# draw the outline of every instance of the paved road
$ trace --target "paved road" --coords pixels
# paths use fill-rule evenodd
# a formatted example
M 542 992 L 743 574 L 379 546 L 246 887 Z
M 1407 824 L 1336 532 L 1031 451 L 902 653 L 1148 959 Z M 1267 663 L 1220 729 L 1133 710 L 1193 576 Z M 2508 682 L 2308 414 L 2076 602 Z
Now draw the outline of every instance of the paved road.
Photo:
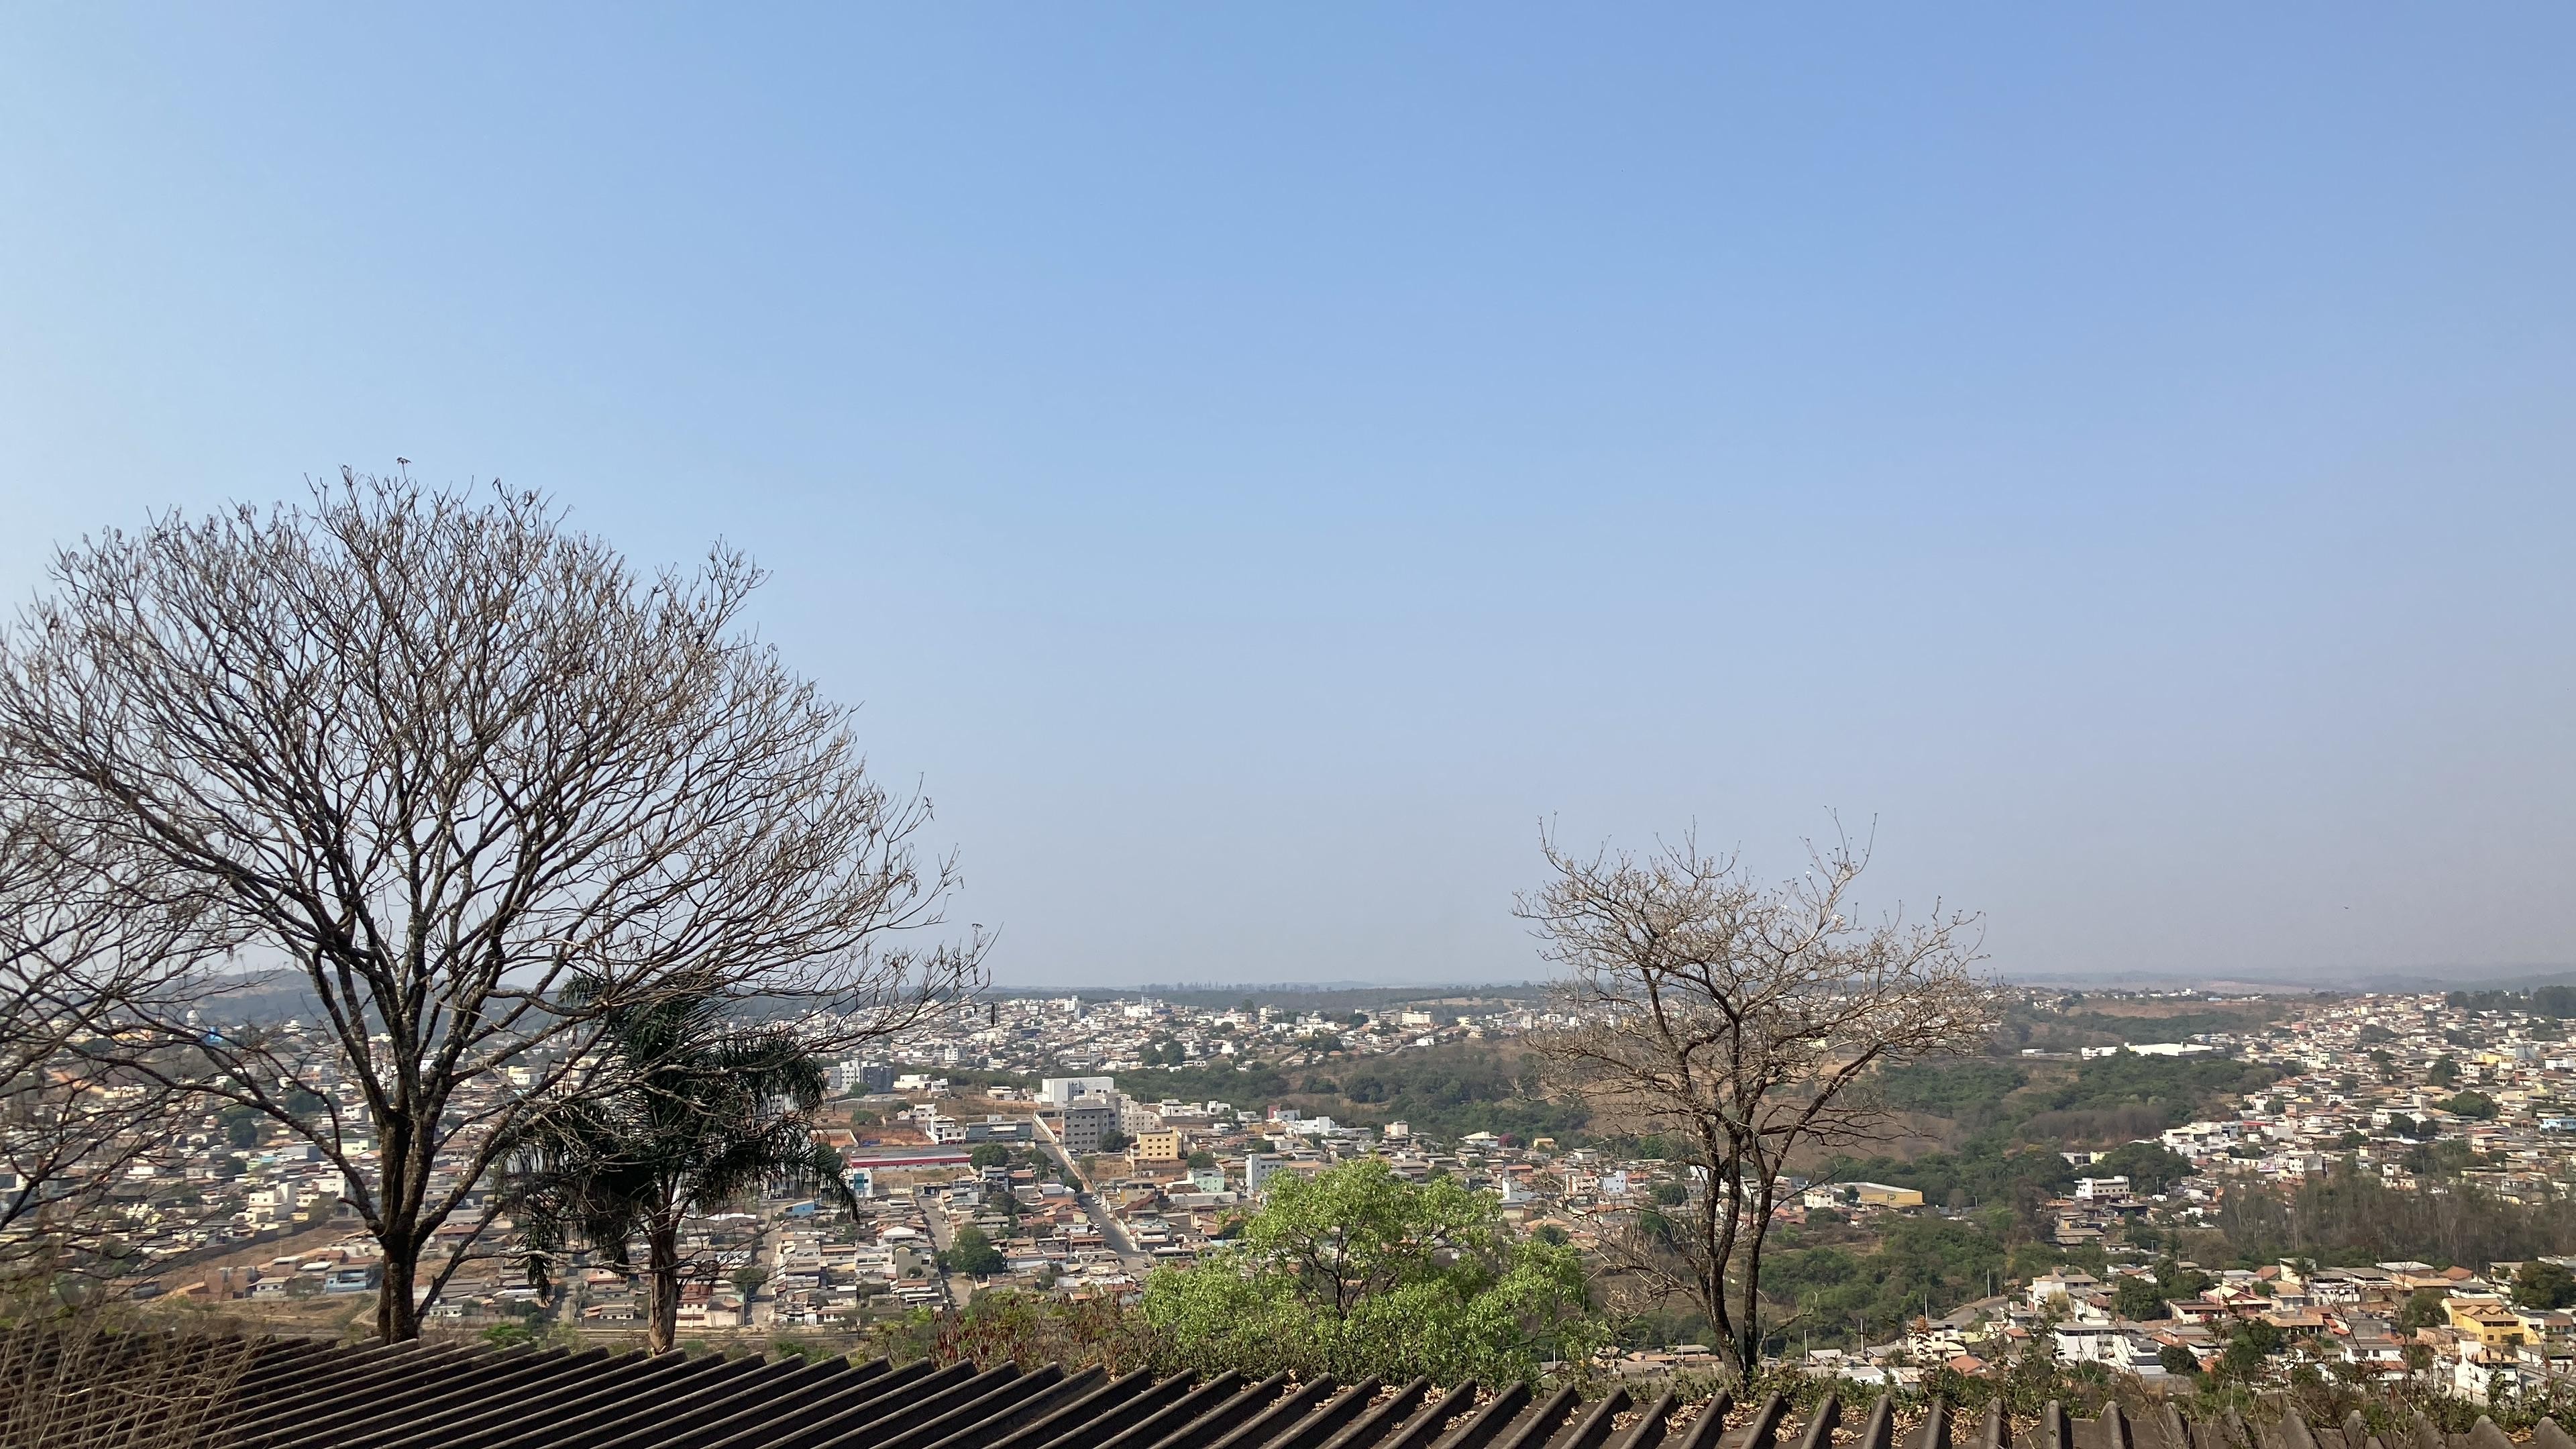
M 923 1215 L 935 1248 L 943 1254 L 952 1247 L 953 1237 L 944 1208 L 936 1204 L 922 1203 Z M 970 1301 L 976 1289 L 976 1280 L 969 1274 L 956 1273 L 947 1275 L 945 1280 L 952 1305 L 962 1308 Z
M 1104 1241 L 1130 1269 L 1142 1273 L 1152 1267 L 1150 1256 L 1138 1251 L 1122 1226 L 1101 1204 L 1060 1142 L 1041 1115 L 1033 1119 L 1044 1146 L 1062 1167 L 1068 1183 L 1074 1188 L 1077 1202 L 1102 1235 Z

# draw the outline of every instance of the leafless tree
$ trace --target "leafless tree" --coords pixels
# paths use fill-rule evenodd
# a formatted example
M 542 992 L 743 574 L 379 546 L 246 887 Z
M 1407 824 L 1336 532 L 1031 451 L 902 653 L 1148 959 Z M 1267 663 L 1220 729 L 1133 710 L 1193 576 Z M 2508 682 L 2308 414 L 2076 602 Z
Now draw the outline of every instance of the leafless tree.
M 63 1276 L 115 1269 L 123 1221 L 108 1210 L 108 1196 L 133 1164 L 167 1149 L 171 1094 L 146 1075 L 120 1066 L 118 1040 L 148 1007 L 170 1004 L 202 939 L 190 901 L 132 858 L 103 855 L 89 839 L 63 833 L 36 801 L 0 802 L 0 1294 L 59 1286 Z
M 189 1324 L 174 1328 L 109 1309 L 70 1318 L 17 1326 L 0 1338 L 0 1449 L 183 1449 L 204 1442 L 203 1431 L 219 1420 L 238 1383 L 258 1354 L 259 1341 L 217 1325 Z
M 1643 855 L 1607 851 L 1575 857 L 1542 840 L 1551 879 L 1518 903 L 1566 974 L 1559 991 L 1576 1025 L 1543 1038 L 1541 1053 L 1558 1080 L 1643 1131 L 1662 1134 L 1700 1179 L 1684 1207 L 1637 1213 L 1602 1237 L 1619 1270 L 1657 1296 L 1685 1296 L 1709 1316 L 1730 1369 L 1740 1376 L 1758 1368 L 1765 1331 L 1758 1288 L 1764 1245 L 1788 1166 L 1878 1134 L 1885 1119 L 1873 1074 L 1897 1060 L 1969 1049 L 1992 1034 L 2000 1018 L 1996 992 L 1973 974 L 1980 940 L 1977 918 L 1940 912 L 1919 923 L 1895 915 L 1867 927 L 1852 919 L 1851 891 L 1867 862 L 1867 847 L 1811 848 L 1812 869 L 1781 886 L 1758 883 L 1732 858 L 1706 855 L 1691 838 Z
M 70 829 L 206 890 L 215 929 L 243 938 L 251 964 L 287 967 L 314 1001 L 314 1023 L 204 1026 L 163 1008 L 143 1013 L 157 1054 L 134 1059 L 159 1079 L 257 1109 L 317 1146 L 383 1254 L 378 1333 L 406 1339 L 498 1211 L 482 1190 L 502 1146 L 530 1113 L 612 1087 L 620 1057 L 593 1049 L 607 1015 L 685 990 L 798 1023 L 817 1052 L 887 1035 L 976 984 L 984 940 L 933 931 L 955 879 L 953 860 L 918 857 L 927 800 L 891 792 L 866 773 L 844 708 L 824 699 L 741 626 L 760 571 L 721 545 L 695 571 L 643 575 L 535 493 L 443 491 L 346 472 L 300 504 L 154 522 L 57 551 L 51 595 L 24 609 L 0 650 L 0 749 Z

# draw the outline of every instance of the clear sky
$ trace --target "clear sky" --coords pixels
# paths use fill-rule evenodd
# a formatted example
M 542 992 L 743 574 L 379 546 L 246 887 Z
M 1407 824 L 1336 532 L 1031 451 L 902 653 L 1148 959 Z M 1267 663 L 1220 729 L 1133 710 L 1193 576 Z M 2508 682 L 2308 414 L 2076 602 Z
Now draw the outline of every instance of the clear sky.
M 14 6 L 0 20 L 0 595 L 28 596 L 49 542 L 162 509 L 284 497 L 341 464 L 542 487 L 643 559 L 684 559 L 721 534 L 775 568 L 760 628 L 861 714 L 875 765 L 928 786 L 1009 983 L 1499 979 L 1539 970 L 1509 897 L 1536 880 L 1542 819 L 1577 844 L 1697 828 L 1776 875 L 1829 817 L 1879 821 L 1874 900 L 1982 908 L 2007 972 L 2463 972 L 2576 962 L 2576 8 L 2532 6 L 1517 7 L 1371 6 L 438 7 Z

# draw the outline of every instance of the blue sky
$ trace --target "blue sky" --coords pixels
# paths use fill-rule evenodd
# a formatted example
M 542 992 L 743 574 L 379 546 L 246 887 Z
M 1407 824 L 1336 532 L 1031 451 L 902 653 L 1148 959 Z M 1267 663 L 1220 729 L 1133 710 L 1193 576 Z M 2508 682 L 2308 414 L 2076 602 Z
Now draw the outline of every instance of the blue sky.
M 1688 826 L 1778 875 L 1835 811 L 1879 826 L 1873 900 L 1980 908 L 2005 971 L 2363 974 L 2576 963 L 2576 569 L 2575 13 L 2561 7 L 2093 7 L 1805 12 L 1478 6 L 445 9 L 413 18 L 304 9 L 19 7 L 0 31 L 0 594 L 35 591 L 48 542 L 167 509 L 287 496 L 341 464 L 543 487 L 641 558 L 684 559 L 722 535 L 775 569 L 759 626 L 861 716 L 874 763 L 929 790 L 970 879 L 959 916 L 1002 925 L 1006 982 L 1498 979 L 1539 970 L 1509 898 L 1537 878 L 1537 831 L 1638 845 Z

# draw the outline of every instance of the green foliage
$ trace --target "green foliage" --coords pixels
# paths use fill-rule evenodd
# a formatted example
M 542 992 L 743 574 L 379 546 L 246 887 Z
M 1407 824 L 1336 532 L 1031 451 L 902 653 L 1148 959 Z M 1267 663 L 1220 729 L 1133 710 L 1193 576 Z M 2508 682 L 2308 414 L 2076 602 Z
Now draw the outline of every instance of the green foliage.
M 2576 1306 L 2576 1275 L 2559 1263 L 2535 1259 L 2524 1263 L 2513 1279 L 2511 1300 L 2521 1306 L 2545 1310 L 2558 1310 Z
M 2195 1376 L 2201 1372 L 2198 1359 L 2191 1349 L 2181 1344 L 2168 1344 L 2159 1349 L 2158 1362 L 2167 1374 L 2183 1377 Z
M 2576 1018 L 2576 987 L 2553 985 L 2540 987 L 2528 992 L 2500 991 L 2454 991 L 2446 995 L 2446 1003 L 2454 1009 L 2477 1012 L 2520 1012 L 2547 1019 Z
M 948 1251 L 939 1255 L 940 1266 L 947 1272 L 968 1274 L 980 1277 L 1000 1273 L 1007 1269 L 1006 1259 L 983 1230 L 971 1224 L 957 1230 Z
M 1190 1267 L 1161 1267 L 1148 1279 L 1142 1312 L 1174 1365 L 1212 1374 L 1234 1368 L 1256 1378 L 1277 1372 L 1397 1381 L 1420 1374 L 1441 1383 L 1530 1381 L 1546 1360 L 1583 1357 L 1607 1335 L 1587 1308 L 1582 1265 L 1572 1247 L 1516 1237 L 1501 1222 L 1495 1200 L 1444 1177 L 1417 1185 L 1396 1176 L 1383 1161 L 1363 1158 L 1312 1177 L 1281 1179 L 1235 1244 Z
M 2126 1176 L 2130 1181 L 2134 1192 L 2150 1195 L 2163 1192 L 2173 1183 L 2192 1174 L 2194 1169 L 2187 1158 L 2154 1142 L 2131 1142 L 2111 1150 L 2088 1171 L 2092 1176 Z
M 2124 1109 L 2140 1109 L 2157 1130 L 2189 1122 L 2222 1101 L 2257 1089 L 2279 1078 L 2279 1068 L 2216 1056 L 2172 1057 L 2123 1052 L 2082 1062 L 2073 1080 L 2046 1095 L 2043 1106 L 2050 1113 L 2116 1114 Z
M 2436 1059 L 2427 1070 L 2426 1078 L 2431 1086 L 2446 1088 L 2456 1084 L 2459 1076 L 2459 1069 L 2456 1061 L 2446 1057 Z
M 2408 1170 L 2421 1176 L 2442 1177 L 2456 1176 L 2474 1163 L 2474 1150 L 2463 1140 L 2426 1142 L 2411 1148 L 2406 1155 L 2405 1162 Z
M 1782 1304 L 1803 1308 L 1819 1334 L 1839 1334 L 1867 1318 L 1874 1336 L 1898 1321 L 1929 1311 L 1937 1314 L 1986 1293 L 1990 1279 L 2002 1276 L 2006 1266 L 2005 1246 L 1989 1229 L 1970 1220 L 1908 1216 L 1891 1224 L 1875 1251 L 1863 1254 L 1837 1246 L 1775 1249 L 1765 1261 L 1764 1293 Z
M 1205 1150 L 1195 1150 L 1188 1154 L 1184 1165 L 1193 1171 L 1214 1171 L 1220 1166 L 1220 1161 L 1213 1153 Z
M 2478 1120 L 2492 1119 L 2497 1113 L 2497 1104 L 2485 1094 L 2471 1090 L 2458 1093 L 2443 1102 L 2442 1107 L 2456 1116 Z
M 1945 1118 L 1959 1119 L 1992 1112 L 2008 1094 L 2028 1084 L 2029 1074 L 2011 1062 L 1991 1059 L 1971 1059 L 1958 1061 L 1913 1063 L 1889 1068 L 1880 1075 L 1880 1087 L 1888 1104 L 1900 1110 L 1921 1112 Z
M 1161 1069 L 1149 1080 L 1155 1094 L 1224 1102 L 1244 1111 L 1283 1103 L 1340 1121 L 1376 1125 L 1401 1119 L 1423 1134 L 1452 1139 L 1481 1130 L 1525 1141 L 1541 1136 L 1576 1139 L 1590 1119 L 1581 1101 L 1550 1099 L 1542 1088 L 1533 1059 L 1514 1048 L 1468 1043 L 1347 1062 L 1328 1062 L 1286 1071 L 1265 1061 L 1237 1064 L 1221 1059 Z
M 2012 1147 L 2001 1134 L 1990 1134 L 1972 1141 L 1955 1153 L 1933 1153 L 1908 1160 L 1882 1157 L 1861 1161 L 1840 1158 L 1833 1166 L 1830 1175 L 1846 1180 L 1865 1180 L 1915 1188 L 1931 1203 L 2004 1203 L 2027 1207 L 2072 1190 L 2077 1173 L 2056 1150 L 2042 1146 Z
M 969 1152 L 969 1165 L 977 1169 L 1008 1166 L 1012 1159 L 1012 1152 L 1008 1145 L 994 1142 L 976 1144 Z
M 2121 1278 L 2114 1293 L 2114 1311 L 2119 1317 L 2140 1321 L 2160 1320 L 2170 1317 L 2162 1285 L 2153 1279 L 2129 1276 Z
M 2514 1263 L 2576 1251 L 2576 1201 L 2505 1201 L 2470 1183 L 2447 1183 L 2439 1194 L 2394 1189 L 2344 1162 L 2286 1194 L 2229 1194 L 2210 1220 L 2245 1263 L 2266 1263 L 2295 1254 L 2337 1267 L 2407 1257 L 2454 1263 Z M 2433 1147 L 2461 1147 L 2457 1142 L 2441 1142 Z
M 2399 1329 L 2410 1330 L 2442 1325 L 2448 1319 L 2443 1305 L 2446 1295 L 2439 1290 L 2426 1288 L 2415 1291 L 2402 1307 L 2398 1319 Z
M 1336 1069 L 1339 1075 L 1309 1074 L 1301 1083 L 1301 1093 L 1316 1099 L 1311 1108 L 1342 1119 L 1372 1122 L 1403 1120 L 1419 1132 L 1453 1140 L 1481 1129 L 1527 1141 L 1539 1136 L 1572 1137 L 1589 1123 L 1589 1111 L 1580 1101 L 1551 1099 L 1546 1093 L 1534 1059 L 1512 1052 L 1468 1046 L 1372 1057 L 1355 1066 Z
M 258 1146 L 262 1138 L 267 1117 L 255 1107 L 236 1106 L 225 1109 L 219 1116 L 220 1129 L 227 1145 L 234 1149 L 249 1150 Z
M 512 1167 L 502 1185 L 522 1232 L 529 1279 L 543 1288 L 561 1251 L 576 1239 L 604 1251 L 612 1263 L 625 1263 L 630 1239 L 642 1237 L 651 1251 L 645 1270 L 654 1285 L 648 1329 L 656 1342 L 668 1342 L 676 1315 L 680 1225 L 686 1216 L 732 1203 L 772 1181 L 792 1182 L 854 1206 L 838 1155 L 813 1138 L 813 1113 L 829 1089 L 826 1069 L 791 1028 L 737 1023 L 722 997 L 710 991 L 609 1008 L 602 1045 L 622 1059 L 629 1076 L 615 1091 L 580 1098 L 532 1119 L 505 1145 Z M 572 992 L 577 1001 L 599 987 L 587 981 Z

